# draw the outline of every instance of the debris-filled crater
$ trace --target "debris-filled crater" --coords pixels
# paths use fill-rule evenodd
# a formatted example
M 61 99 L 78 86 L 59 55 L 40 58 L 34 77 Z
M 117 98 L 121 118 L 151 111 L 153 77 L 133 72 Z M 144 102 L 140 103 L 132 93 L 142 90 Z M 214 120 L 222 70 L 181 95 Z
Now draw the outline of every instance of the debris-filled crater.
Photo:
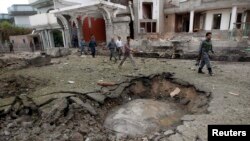
M 72 140 L 77 135 L 86 139 L 99 140 L 111 140 L 112 137 L 127 138 L 133 138 L 145 136 L 155 132 L 166 131 L 170 129 L 174 129 L 179 125 L 183 123 L 181 119 L 184 115 L 195 114 L 206 114 L 211 94 L 198 90 L 192 85 L 179 79 L 175 79 L 171 73 L 164 73 L 160 74 L 155 74 L 148 76 L 142 76 L 130 77 L 125 81 L 117 84 L 105 82 L 101 83 L 102 89 L 91 92 L 85 92 L 80 89 L 72 91 L 57 91 L 50 93 L 37 95 L 32 93 L 37 88 L 46 87 L 46 82 L 32 78 L 33 83 L 19 83 L 15 81 L 21 81 L 28 79 L 20 76 L 13 80 L 4 78 L 0 82 L 4 83 L 3 90 L 9 87 L 18 87 L 15 92 L 11 92 L 11 95 L 5 95 L 6 91 L 1 91 L 0 119 L 0 125 L 3 135 L 0 135 L 0 140 L 7 140 L 14 137 L 18 140 L 36 140 L 36 138 L 48 138 L 49 133 L 52 140 L 58 140 L 67 138 Z

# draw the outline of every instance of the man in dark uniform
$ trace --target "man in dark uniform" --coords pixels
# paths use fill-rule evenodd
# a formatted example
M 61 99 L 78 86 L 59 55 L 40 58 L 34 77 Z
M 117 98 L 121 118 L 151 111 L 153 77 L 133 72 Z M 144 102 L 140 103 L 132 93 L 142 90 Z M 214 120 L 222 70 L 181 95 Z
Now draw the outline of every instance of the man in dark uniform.
M 10 53 L 14 53 L 14 47 L 12 42 L 9 42 L 9 45 Z
M 92 36 L 90 42 L 89 43 L 89 47 L 91 50 L 92 57 L 95 58 L 96 52 L 97 42 L 96 44 L 95 38 L 96 37 Z
M 116 63 L 117 61 L 116 53 L 117 51 L 117 46 L 113 37 L 110 42 L 108 44 L 108 46 L 107 46 L 110 51 L 110 60 L 111 62 L 112 58 L 114 58 Z
M 200 59 L 200 63 L 198 73 L 204 74 L 204 72 L 202 70 L 205 65 L 206 65 L 210 75 L 211 77 L 213 74 L 210 62 L 209 52 L 211 51 L 214 55 L 214 53 L 211 41 L 212 35 L 212 34 L 213 33 L 209 32 L 207 33 L 206 34 L 206 39 L 203 41 L 202 42 L 200 46 L 199 53 Z

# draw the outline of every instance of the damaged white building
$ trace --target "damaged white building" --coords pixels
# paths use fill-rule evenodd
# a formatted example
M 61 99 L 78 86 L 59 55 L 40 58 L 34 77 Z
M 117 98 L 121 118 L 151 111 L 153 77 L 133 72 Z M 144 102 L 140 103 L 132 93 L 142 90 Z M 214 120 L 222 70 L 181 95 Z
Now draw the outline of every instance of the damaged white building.
M 225 31 L 229 33 L 237 29 L 245 36 L 249 39 L 250 27 L 250 1 L 246 0 L 162 0 L 80 0 L 30 0 L 30 4 L 34 7 L 38 9 L 38 14 L 30 17 L 30 23 L 40 35 L 44 48 L 58 47 L 59 46 L 70 47 L 79 45 L 79 41 L 83 39 L 89 41 L 93 34 L 98 42 L 106 42 L 116 36 L 121 36 L 124 41 L 127 35 L 137 39 L 144 37 L 146 35 L 153 35 L 160 36 L 169 33 L 187 32 L 189 33 L 205 31 Z M 60 35 L 62 40 L 54 40 L 55 33 Z

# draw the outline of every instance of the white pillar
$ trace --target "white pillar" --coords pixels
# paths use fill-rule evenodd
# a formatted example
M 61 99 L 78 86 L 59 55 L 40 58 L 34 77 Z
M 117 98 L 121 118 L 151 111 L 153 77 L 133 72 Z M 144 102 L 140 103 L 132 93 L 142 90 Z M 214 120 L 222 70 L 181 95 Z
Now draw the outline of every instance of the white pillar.
M 66 47 L 68 47 L 68 48 L 72 46 L 71 39 L 71 35 L 70 30 L 71 29 L 67 28 L 65 29 L 64 29 L 66 41 Z
M 66 47 L 67 43 L 66 42 L 65 33 L 63 29 L 59 30 L 62 32 L 63 42 L 63 46 Z
M 49 34 L 50 32 L 50 38 L 51 48 L 55 47 L 54 39 L 53 32 L 50 30 Z
M 191 34 L 193 31 L 194 17 L 194 10 L 190 11 L 190 18 L 189 31 Z
M 233 30 L 234 26 L 234 23 L 236 23 L 237 13 L 237 6 L 234 6 L 232 9 L 231 19 L 230 26 L 230 30 Z
M 46 48 L 46 43 L 45 45 L 46 42 L 44 34 L 44 32 L 43 30 L 40 34 L 42 42 L 42 46 L 41 44 L 42 48 L 42 50 L 45 50 Z
M 50 48 L 54 47 L 52 39 L 53 34 L 52 36 L 51 31 L 47 31 L 47 34 L 49 46 Z
M 50 41 L 49 38 L 50 40 L 49 36 L 50 38 L 48 31 L 49 30 L 45 30 L 45 34 L 46 44 L 47 48 L 48 48 L 52 47 L 50 45 Z

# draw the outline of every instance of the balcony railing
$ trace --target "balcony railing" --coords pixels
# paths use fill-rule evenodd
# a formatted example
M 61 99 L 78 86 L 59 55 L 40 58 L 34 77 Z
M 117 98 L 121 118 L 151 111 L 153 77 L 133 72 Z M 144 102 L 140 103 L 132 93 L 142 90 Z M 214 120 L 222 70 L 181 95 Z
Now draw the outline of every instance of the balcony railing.
M 0 14 L 0 20 L 4 19 L 8 20 L 12 18 L 7 14 Z
M 29 0 L 30 5 L 36 8 L 39 8 L 53 5 L 53 3 L 54 5 L 53 0 Z
M 37 14 L 29 17 L 30 22 L 31 26 L 31 27 L 36 28 L 51 28 L 57 26 L 59 26 L 57 22 L 57 19 L 54 14 L 46 13 L 42 13 L 44 14 Z
M 37 13 L 36 9 L 35 9 L 29 5 L 12 5 L 12 6 L 8 8 L 8 13 L 11 15 L 26 15 L 26 14 L 30 15 L 35 14 Z

